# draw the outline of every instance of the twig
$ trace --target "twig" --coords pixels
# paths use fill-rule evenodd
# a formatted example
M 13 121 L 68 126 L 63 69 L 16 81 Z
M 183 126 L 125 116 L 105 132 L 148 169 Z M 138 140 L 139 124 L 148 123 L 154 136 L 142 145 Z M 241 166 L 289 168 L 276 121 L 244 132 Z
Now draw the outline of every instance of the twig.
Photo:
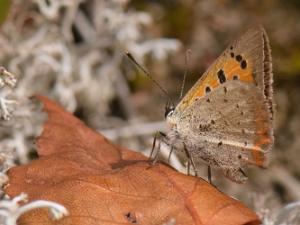
M 119 128 L 110 129 L 106 130 L 99 130 L 99 132 L 111 140 L 115 140 L 119 138 L 129 138 L 139 136 L 154 134 L 157 131 L 164 131 L 166 130 L 166 126 L 165 121 L 157 121 L 159 122 L 154 122 L 138 124 L 135 124 Z
M 277 165 L 271 168 L 272 178 L 274 180 L 275 180 L 281 184 L 286 188 L 289 195 L 295 200 L 300 200 L 300 182 L 287 171 L 286 168 L 283 167 L 279 165 Z
M 88 19 L 84 13 L 80 10 L 78 10 L 75 19 L 75 24 L 74 24 L 80 34 L 85 41 L 86 42 L 90 43 L 94 43 L 97 39 L 98 37 L 97 33 Z
M 158 131 L 166 131 L 166 125 L 165 121 L 157 121 L 159 122 L 154 122 L 139 124 L 135 124 L 119 128 L 104 130 L 99 131 L 100 133 L 106 137 L 111 140 L 116 140 L 120 138 L 130 138 L 140 136 L 151 135 Z M 171 154 L 170 160 L 169 156 L 171 148 L 167 145 L 162 142 L 161 145 L 161 149 L 160 154 L 165 160 L 167 162 L 169 161 L 169 164 L 179 171 L 183 173 L 185 173 L 185 166 L 183 166 L 181 162 L 177 156 L 175 151 L 174 150 L 175 154 Z M 149 148 L 147 151 L 143 152 L 145 155 L 149 156 L 151 150 Z M 159 141 L 161 140 L 156 140 Z

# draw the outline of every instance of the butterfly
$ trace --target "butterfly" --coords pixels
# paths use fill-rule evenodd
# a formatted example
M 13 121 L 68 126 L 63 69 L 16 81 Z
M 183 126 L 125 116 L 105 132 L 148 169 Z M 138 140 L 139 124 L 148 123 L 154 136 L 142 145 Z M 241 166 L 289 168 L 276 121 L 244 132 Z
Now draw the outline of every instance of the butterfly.
M 251 29 L 234 42 L 222 53 L 175 107 L 169 105 L 166 109 L 166 121 L 170 129 L 161 140 L 179 152 L 187 156 L 196 171 L 199 163 L 205 162 L 210 167 L 221 169 L 224 175 L 231 180 L 238 183 L 245 183 L 247 179 L 244 169 L 249 165 L 253 165 L 264 168 L 269 164 L 269 153 L 274 142 L 273 133 L 274 110 L 273 101 L 273 90 L 272 86 L 273 80 L 271 53 L 268 37 L 263 27 L 259 26 Z

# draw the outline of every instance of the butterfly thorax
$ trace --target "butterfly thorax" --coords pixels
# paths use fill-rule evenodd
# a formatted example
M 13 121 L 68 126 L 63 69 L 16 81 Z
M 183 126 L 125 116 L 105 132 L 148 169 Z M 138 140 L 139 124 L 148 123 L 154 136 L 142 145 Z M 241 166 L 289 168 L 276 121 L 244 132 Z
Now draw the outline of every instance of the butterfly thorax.
M 175 110 L 171 111 L 170 112 L 166 117 L 166 121 L 168 129 L 167 135 L 165 140 L 166 144 L 171 145 L 171 146 L 176 148 L 177 149 L 183 149 L 184 140 L 183 139 L 180 134 L 183 134 L 180 132 L 178 132 L 178 125 L 180 124 L 180 120 L 181 116 L 178 111 Z
M 177 112 L 176 114 L 175 110 L 171 111 L 166 115 L 166 120 L 167 124 L 169 127 L 170 128 L 174 127 L 178 123 L 178 119 L 181 117 L 178 117 Z

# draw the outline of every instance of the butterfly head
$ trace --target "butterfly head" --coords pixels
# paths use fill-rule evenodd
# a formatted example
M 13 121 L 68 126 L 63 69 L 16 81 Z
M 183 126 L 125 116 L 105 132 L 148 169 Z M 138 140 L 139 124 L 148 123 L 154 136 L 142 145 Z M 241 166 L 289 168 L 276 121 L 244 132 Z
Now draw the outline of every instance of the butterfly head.
M 174 114 L 175 107 L 173 103 L 169 101 L 166 103 L 165 110 L 165 118 L 172 116 L 173 112 Z
M 178 118 L 179 118 L 177 113 L 175 109 L 175 107 L 173 103 L 168 102 L 166 105 L 165 110 L 165 117 L 168 127 L 172 129 L 176 129 L 177 124 L 178 122 Z

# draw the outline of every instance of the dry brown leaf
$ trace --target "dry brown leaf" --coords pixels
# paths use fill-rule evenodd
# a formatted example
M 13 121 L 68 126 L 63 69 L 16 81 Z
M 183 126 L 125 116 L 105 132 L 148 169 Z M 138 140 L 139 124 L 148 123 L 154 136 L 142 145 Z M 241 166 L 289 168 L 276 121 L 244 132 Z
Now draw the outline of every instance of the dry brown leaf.
M 44 126 L 44 130 L 37 143 L 39 158 L 27 165 L 11 168 L 9 174 L 10 181 L 5 192 L 12 197 L 24 192 L 28 193 L 30 200 L 44 199 L 54 201 L 62 204 L 71 212 L 69 216 L 57 222 L 51 220 L 44 209 L 35 210 L 21 217 L 18 223 L 24 225 L 35 224 L 85 225 L 128 224 L 161 225 L 175 219 L 176 224 L 219 225 L 260 224 L 256 214 L 241 203 L 225 195 L 203 180 L 195 177 L 183 175 L 166 165 L 159 163 L 151 167 L 147 158 L 138 153 L 115 146 L 98 133 L 89 128 L 82 122 L 53 102 L 44 97 L 37 97 L 42 102 L 49 116 L 48 120 Z

